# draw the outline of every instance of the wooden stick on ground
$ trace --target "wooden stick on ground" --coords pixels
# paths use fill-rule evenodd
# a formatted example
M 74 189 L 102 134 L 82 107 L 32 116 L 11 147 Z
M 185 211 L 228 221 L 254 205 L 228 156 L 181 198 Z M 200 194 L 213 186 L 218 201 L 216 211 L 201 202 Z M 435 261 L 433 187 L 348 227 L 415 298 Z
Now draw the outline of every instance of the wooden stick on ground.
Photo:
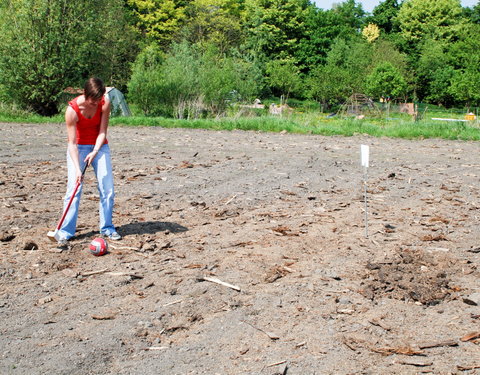
M 183 302 L 185 300 L 183 299 L 179 299 L 181 300 L 177 300 L 163 305 L 163 307 L 171 306 L 172 305 Z
M 136 250 L 140 249 L 138 247 L 124 246 L 117 246 L 110 244 L 109 245 L 110 247 L 116 250 L 126 249 L 131 250 Z
M 108 270 L 107 268 L 104 269 L 96 271 L 86 272 L 81 274 L 81 276 L 85 277 L 94 275 L 101 274 L 109 271 Z
M 268 336 L 271 340 L 278 340 L 280 337 L 272 333 L 266 331 L 251 324 L 243 320 L 242 321 L 242 322 L 261 332 Z
M 450 340 L 448 341 L 440 342 L 436 342 L 420 345 L 419 344 L 419 349 L 426 349 L 439 347 L 448 346 L 458 346 L 458 342 L 457 342 L 454 340 Z
M 227 205 L 237 197 L 237 194 L 236 194 L 232 196 L 224 205 Z
M 434 362 L 430 361 L 415 361 L 403 359 L 399 359 L 394 362 L 396 363 L 404 365 L 407 365 L 419 367 L 425 367 L 432 366 Z
M 164 346 L 150 346 L 152 347 L 148 347 L 143 350 L 149 351 L 164 350 L 168 349 L 168 347 Z
M 213 277 L 203 277 L 202 280 L 211 282 L 216 283 L 223 286 L 236 290 L 240 292 L 241 291 L 240 287 L 230 284 L 220 280 L 220 279 Z
M 143 279 L 143 276 L 135 273 L 125 272 L 108 272 L 108 275 L 117 276 L 128 276 L 135 279 Z
M 465 342 L 473 340 L 480 338 L 480 331 L 476 332 L 472 332 L 466 335 L 459 339 L 463 342 Z
M 284 361 L 281 361 L 267 365 L 266 367 L 272 367 L 283 364 L 287 362 L 287 360 L 282 360 Z
M 457 369 L 460 371 L 467 371 L 471 370 L 478 369 L 480 368 L 480 365 L 464 366 L 457 365 Z

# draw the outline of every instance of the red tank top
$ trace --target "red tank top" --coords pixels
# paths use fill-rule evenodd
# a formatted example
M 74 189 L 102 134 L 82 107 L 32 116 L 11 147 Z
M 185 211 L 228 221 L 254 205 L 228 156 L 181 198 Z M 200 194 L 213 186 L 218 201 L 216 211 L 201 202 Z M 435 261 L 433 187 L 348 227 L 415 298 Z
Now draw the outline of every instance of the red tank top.
M 95 145 L 97 137 L 99 133 L 102 113 L 102 108 L 105 102 L 104 98 L 100 101 L 97 107 L 97 110 L 93 117 L 89 119 L 83 116 L 77 103 L 78 97 L 68 103 L 72 108 L 76 112 L 78 120 L 76 127 L 77 144 L 90 145 Z M 109 142 L 105 140 L 105 145 Z

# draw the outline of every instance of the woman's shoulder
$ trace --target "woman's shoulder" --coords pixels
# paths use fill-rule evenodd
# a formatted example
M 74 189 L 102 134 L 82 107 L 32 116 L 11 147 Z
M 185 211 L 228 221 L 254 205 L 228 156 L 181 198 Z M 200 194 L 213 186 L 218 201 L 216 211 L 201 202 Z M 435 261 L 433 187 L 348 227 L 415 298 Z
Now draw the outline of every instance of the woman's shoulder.
M 75 97 L 75 98 L 68 102 L 69 106 L 75 109 L 79 108 L 80 105 L 84 103 L 85 100 L 84 95 L 82 95 Z
M 107 94 L 106 93 L 103 97 L 101 104 L 102 108 L 102 110 L 104 110 L 110 108 L 110 103 L 111 103 L 109 98 Z
M 65 114 L 65 118 L 67 125 L 72 123 L 76 123 L 78 120 L 78 116 L 77 111 L 73 106 L 69 105 L 66 110 Z
M 85 104 L 85 100 L 86 100 L 84 95 L 83 94 L 79 96 L 74 99 L 79 106 L 83 104 L 84 102 Z

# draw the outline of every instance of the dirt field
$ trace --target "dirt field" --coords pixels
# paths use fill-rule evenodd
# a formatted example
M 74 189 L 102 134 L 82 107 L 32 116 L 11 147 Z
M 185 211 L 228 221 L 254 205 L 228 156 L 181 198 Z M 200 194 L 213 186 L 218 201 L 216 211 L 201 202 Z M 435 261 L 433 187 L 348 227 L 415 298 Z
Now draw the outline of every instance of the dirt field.
M 110 243 L 110 253 L 98 258 L 88 253 L 88 243 L 98 235 L 98 196 L 92 171 L 87 172 L 80 211 L 78 234 L 67 251 L 60 251 L 45 237 L 60 218 L 66 182 L 66 143 L 63 125 L 0 124 L 0 374 L 359 374 L 480 374 L 480 287 L 479 182 L 479 143 L 432 140 L 412 141 L 358 137 L 347 138 L 247 132 L 223 132 L 112 127 L 109 134 L 116 185 L 115 223 L 124 240 Z M 368 239 L 365 230 L 363 170 L 360 165 L 360 144 L 370 145 L 370 167 L 368 171 Z

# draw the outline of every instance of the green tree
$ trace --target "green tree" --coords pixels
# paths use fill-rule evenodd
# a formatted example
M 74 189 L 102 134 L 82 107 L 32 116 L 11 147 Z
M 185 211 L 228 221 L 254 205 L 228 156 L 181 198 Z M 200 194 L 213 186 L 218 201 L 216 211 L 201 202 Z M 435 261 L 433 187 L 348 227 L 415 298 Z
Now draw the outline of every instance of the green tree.
M 286 101 L 290 95 L 299 92 L 302 82 L 300 72 L 296 66 L 292 58 L 287 58 L 285 59 L 277 59 L 268 62 L 266 66 L 266 73 L 267 75 L 266 80 L 270 87 Z
M 334 4 L 332 11 L 338 15 L 343 25 L 346 25 L 352 29 L 356 30 L 360 30 L 364 26 L 365 18 L 366 14 L 362 7 L 361 3 L 357 4 L 355 0 L 346 0 L 343 2 L 338 4 Z
M 400 9 L 397 17 L 400 27 L 402 36 L 409 42 L 416 44 L 425 38 L 430 38 L 436 40 L 452 41 L 457 37 L 464 25 L 464 21 L 462 17 L 462 8 L 460 4 L 460 0 L 405 0 Z
M 336 40 L 328 54 L 325 65 L 336 66 L 344 70 L 345 73 L 348 77 L 349 96 L 354 93 L 363 92 L 365 77 L 370 72 L 371 68 L 373 46 L 362 38 L 359 35 L 357 38 L 349 41 L 340 40 Z
M 460 70 L 468 66 L 473 66 L 480 67 L 480 24 L 470 24 L 463 28 L 458 40 L 454 43 L 451 43 L 446 46 L 451 65 Z
M 449 107 L 461 102 L 465 98 L 460 98 L 454 91 L 459 87 L 453 84 L 454 81 L 457 76 L 457 72 L 450 65 L 446 65 L 435 70 L 430 73 L 430 79 L 425 87 L 426 94 L 424 98 L 425 102 L 433 103 L 447 107 Z M 463 92 L 459 95 L 463 97 Z M 457 81 L 456 83 L 461 83 Z
M 372 47 L 371 62 L 370 66 L 373 67 L 377 66 L 380 62 L 390 62 L 395 68 L 401 72 L 404 77 L 408 78 L 408 80 L 412 80 L 413 78 L 409 72 L 409 68 L 407 64 L 407 59 L 405 54 L 399 51 L 397 47 L 389 40 L 381 37 L 376 40 Z
M 352 93 L 349 74 L 347 70 L 332 64 L 330 64 L 323 66 L 319 66 L 311 71 L 306 81 L 308 89 L 307 95 L 308 97 L 321 103 L 324 109 L 343 103 Z
M 209 44 L 213 44 L 217 46 L 219 50 L 225 52 L 232 48 L 240 45 L 242 40 L 241 19 L 242 1 L 234 0 L 193 0 L 187 8 L 186 12 L 188 19 L 185 28 L 186 37 L 189 42 L 195 44 L 199 43 L 204 45 Z
M 378 65 L 366 79 L 365 89 L 367 94 L 377 98 L 384 97 L 397 98 L 406 96 L 407 86 L 406 81 L 399 71 L 389 62 L 385 62 Z
M 97 41 L 98 47 L 98 58 L 92 54 L 89 64 L 92 66 L 90 75 L 96 75 L 102 77 L 105 82 L 110 86 L 114 86 L 121 90 L 125 90 L 131 75 L 131 65 L 135 58 L 139 52 L 139 45 L 137 36 L 130 27 L 127 18 L 127 13 L 123 5 L 121 0 L 114 0 L 103 5 L 109 8 L 104 10 L 108 13 L 103 20 L 102 28 L 103 33 Z
M 400 5 L 398 0 L 385 0 L 373 9 L 373 16 L 368 19 L 368 22 L 375 24 L 386 32 L 386 33 L 397 32 L 398 28 L 395 21 L 398 13 L 400 9 Z
M 450 65 L 456 70 L 451 82 L 452 84 L 449 91 L 453 96 L 458 104 L 475 105 L 479 105 L 478 94 L 478 81 L 480 74 L 480 24 L 469 24 L 464 29 L 458 41 L 448 46 L 448 55 Z
M 326 58 L 326 64 L 313 69 L 307 80 L 308 84 L 308 96 L 328 106 L 343 103 L 350 95 L 364 91 L 364 86 L 365 78 L 371 69 L 373 45 L 363 40 L 359 35 L 357 38 L 348 41 L 341 39 L 337 39 L 334 43 Z
M 450 92 L 453 95 L 457 102 L 462 102 L 468 107 L 472 106 L 476 106 L 480 105 L 480 71 L 475 67 L 468 67 L 463 70 L 459 70 L 455 71 L 451 80 Z
M 336 40 L 350 40 L 355 39 L 358 35 L 359 25 L 363 23 L 363 11 L 354 6 L 347 7 L 352 12 L 349 16 L 342 6 L 326 11 L 312 7 L 308 11 L 308 15 L 306 21 L 306 35 L 299 42 L 295 57 L 304 73 L 314 69 L 320 64 L 325 64 L 326 57 Z
M 416 66 L 416 95 L 422 100 L 438 104 L 451 104 L 452 100 L 451 96 L 449 92 L 450 81 L 453 74 L 453 68 L 450 64 L 450 59 L 446 49 L 448 44 L 442 41 L 426 39 L 419 48 L 419 57 Z
M 471 22 L 475 24 L 480 24 L 480 2 L 476 2 L 478 3 L 474 6 L 470 8 L 470 7 L 463 8 L 463 16 L 466 18 Z
M 154 41 L 164 48 L 168 47 L 183 26 L 185 19 L 185 11 L 184 2 L 172 0 L 124 0 L 127 8 L 130 13 L 132 22 L 136 31 L 146 39 L 148 43 Z
M 109 79 L 115 76 L 113 66 L 121 66 L 128 71 L 125 51 L 122 46 L 125 37 L 128 33 L 122 18 L 123 4 L 121 0 L 113 0 L 107 3 L 82 0 L 71 2 L 64 0 L 11 0 L 0 3 L 0 75 L 0 84 L 4 92 L 3 96 L 25 108 L 30 108 L 43 115 L 51 115 L 58 112 L 58 103 L 65 87 L 80 84 L 91 74 L 105 75 Z
M 310 4 L 308 0 L 245 0 L 245 8 L 243 24 L 245 29 L 246 37 L 246 48 L 252 51 L 255 56 L 264 56 L 268 59 L 294 57 L 297 53 L 299 42 L 306 37 L 306 22 L 309 12 Z

